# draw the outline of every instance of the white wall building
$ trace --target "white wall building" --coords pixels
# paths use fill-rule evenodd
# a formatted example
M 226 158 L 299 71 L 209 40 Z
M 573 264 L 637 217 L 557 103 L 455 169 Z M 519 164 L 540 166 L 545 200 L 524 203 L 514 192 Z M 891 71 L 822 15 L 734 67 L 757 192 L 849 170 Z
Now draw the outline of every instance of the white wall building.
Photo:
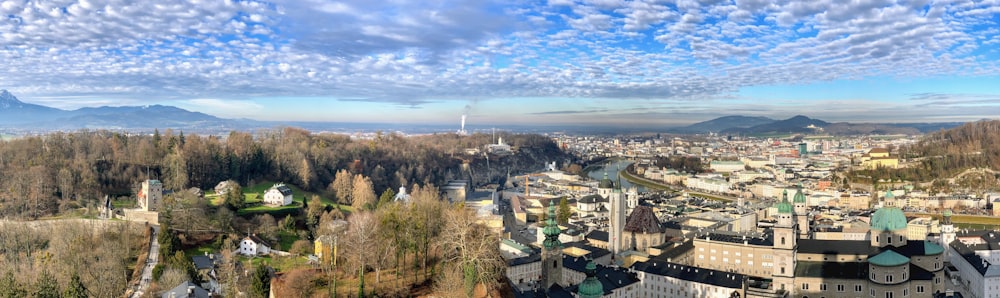
M 263 200 L 263 204 L 274 206 L 283 206 L 291 204 L 293 200 L 293 193 L 291 189 L 287 186 L 279 183 L 272 186 L 269 190 L 265 192 Z
M 238 253 L 248 256 L 266 255 L 270 253 L 270 248 L 268 244 L 264 241 L 255 235 L 251 235 L 246 237 L 241 241 Z

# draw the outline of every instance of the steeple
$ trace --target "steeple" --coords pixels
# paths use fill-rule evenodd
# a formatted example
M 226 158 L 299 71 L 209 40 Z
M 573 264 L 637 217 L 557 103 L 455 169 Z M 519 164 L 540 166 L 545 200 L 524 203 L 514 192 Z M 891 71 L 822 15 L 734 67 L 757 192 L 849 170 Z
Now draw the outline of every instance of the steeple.
M 552 285 L 562 281 L 562 263 L 563 259 L 562 246 L 559 237 L 561 230 L 556 222 L 555 201 L 553 198 L 550 203 L 546 225 L 542 232 L 545 236 L 543 243 L 541 259 L 542 271 L 542 281 L 540 285 L 544 287 L 543 289 L 547 291 Z
M 561 249 L 561 242 L 559 241 L 559 237 L 561 230 L 556 221 L 555 201 L 554 199 L 550 201 L 550 205 L 548 209 L 548 214 L 545 228 L 543 229 L 543 233 L 546 239 L 544 240 L 543 245 L 548 249 Z
M 586 279 L 578 286 L 578 294 L 580 298 L 596 298 L 605 296 L 602 283 L 596 278 L 596 266 L 593 260 L 589 260 L 585 268 Z

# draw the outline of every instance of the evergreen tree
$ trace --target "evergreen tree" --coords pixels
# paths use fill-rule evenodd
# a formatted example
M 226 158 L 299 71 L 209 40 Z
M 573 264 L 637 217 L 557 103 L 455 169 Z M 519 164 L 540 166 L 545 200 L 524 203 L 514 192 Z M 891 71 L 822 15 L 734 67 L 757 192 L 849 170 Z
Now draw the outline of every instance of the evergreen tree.
M 564 197 L 560 200 L 559 204 L 557 217 L 557 221 L 562 224 L 567 224 L 571 216 L 571 211 L 568 200 L 568 199 Z
M 395 190 L 394 192 L 391 188 L 387 188 L 381 195 L 378 202 L 377 207 L 382 207 L 392 203 L 396 195 Z
M 43 270 L 37 280 L 34 286 L 34 291 L 32 296 L 36 298 L 59 298 L 60 296 L 58 282 L 54 276 L 49 272 L 47 270 Z
M 80 279 L 80 276 L 75 272 L 71 277 L 70 283 L 67 286 L 62 297 L 67 298 L 88 298 L 87 290 Z
M 263 265 L 259 265 L 252 274 L 251 279 L 251 285 L 250 292 L 253 297 L 266 297 L 269 295 L 270 287 L 270 275 L 267 268 Z

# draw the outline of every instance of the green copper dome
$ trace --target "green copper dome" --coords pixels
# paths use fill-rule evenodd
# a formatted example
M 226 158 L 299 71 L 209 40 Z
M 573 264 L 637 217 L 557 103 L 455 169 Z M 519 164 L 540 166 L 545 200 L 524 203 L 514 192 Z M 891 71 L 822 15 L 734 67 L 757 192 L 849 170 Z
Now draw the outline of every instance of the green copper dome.
M 885 267 L 891 267 L 903 265 L 910 262 L 910 259 L 894 251 L 890 250 L 885 251 L 875 256 L 868 259 L 868 262 L 874 265 Z
M 896 207 L 883 207 L 876 211 L 871 218 L 871 229 L 878 231 L 890 231 L 903 230 L 907 228 L 907 223 L 906 218 L 902 210 Z
M 783 213 L 788 214 L 792 213 L 793 207 L 791 203 L 787 200 L 787 196 L 785 196 L 782 201 L 777 204 L 776 206 L 778 210 L 779 213 Z
M 795 203 L 806 203 L 806 198 L 801 188 L 800 187 L 794 196 L 793 201 Z
M 585 266 L 587 278 L 579 285 L 578 289 L 578 293 L 579 297 L 584 298 L 596 298 L 604 296 L 604 292 L 602 283 L 596 278 L 596 266 L 592 259 Z
M 550 203 L 548 210 L 548 217 L 545 228 L 543 228 L 543 233 L 546 239 L 543 242 L 544 247 L 550 249 L 562 246 L 559 240 L 559 236 L 561 231 L 556 221 L 556 216 L 554 198 Z
M 603 179 L 600 180 L 599 185 L 598 187 L 604 189 L 609 189 L 614 188 L 614 184 L 608 177 L 607 173 L 605 171 Z
M 894 195 L 892 191 L 891 190 L 887 190 L 884 196 L 885 199 L 893 199 L 894 197 Z
M 943 216 L 946 217 L 951 217 L 953 213 L 952 213 L 951 209 L 947 209 L 943 211 Z

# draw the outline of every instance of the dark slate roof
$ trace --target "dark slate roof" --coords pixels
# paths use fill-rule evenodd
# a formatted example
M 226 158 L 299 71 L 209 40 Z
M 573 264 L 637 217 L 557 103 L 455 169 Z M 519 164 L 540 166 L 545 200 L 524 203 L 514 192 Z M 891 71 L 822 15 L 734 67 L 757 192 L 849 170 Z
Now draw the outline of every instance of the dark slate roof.
M 252 234 L 246 237 L 258 244 L 262 244 L 269 247 L 271 246 L 265 241 L 259 237 L 254 234 Z
M 713 285 L 718 286 L 735 289 L 741 289 L 743 285 L 745 275 L 721 271 L 694 267 L 656 260 L 650 260 L 645 262 L 637 262 L 632 265 L 633 270 L 640 271 L 661 276 L 666 276 L 687 281 Z
M 626 220 L 626 224 L 624 228 L 624 231 L 636 233 L 664 233 L 659 221 L 650 207 L 646 206 L 637 206 Z
M 908 240 L 906 245 L 901 247 L 896 247 L 890 246 L 886 248 L 896 251 L 898 253 L 907 257 L 920 256 L 932 255 L 941 254 L 943 251 L 938 245 L 924 240 Z
M 589 204 L 595 203 L 599 203 L 608 202 L 608 200 L 596 194 L 592 194 L 579 199 L 577 203 L 591 203 Z
M 680 245 L 669 249 L 664 251 L 659 255 L 651 258 L 655 260 L 667 261 L 689 252 L 694 249 L 694 245 L 692 240 L 687 240 Z
M 538 252 L 533 252 L 527 256 L 519 258 L 512 259 L 507 262 L 509 267 L 510 266 L 515 266 L 522 265 L 535 262 L 539 262 L 541 260 L 541 256 Z
M 286 196 L 294 194 L 293 193 L 291 189 L 288 186 L 284 185 L 279 185 L 273 188 L 277 189 L 282 195 Z
M 201 255 L 197 255 L 192 257 L 192 260 L 196 269 L 201 270 L 207 269 L 211 269 L 215 266 L 214 265 L 213 259 L 208 256 Z
M 909 266 L 910 270 L 910 280 L 933 280 L 935 274 L 918 266 Z
M 798 239 L 798 253 L 827 254 L 869 255 L 878 252 L 877 248 L 873 247 L 869 240 L 825 240 L 803 239 Z
M 811 261 L 797 261 L 796 268 L 795 277 L 815 277 L 826 278 L 849 279 L 867 279 L 868 265 L 866 262 L 833 262 Z
M 602 283 L 606 295 L 620 288 L 639 282 L 636 274 L 628 271 L 628 269 L 616 267 L 607 267 L 602 265 L 598 265 L 597 273 L 597 277 Z
M 519 291 L 514 286 L 513 297 L 518 298 L 574 298 L 571 292 L 561 286 L 557 284 L 553 284 L 547 292 L 541 289 L 538 289 L 530 291 L 525 291 L 523 292 Z
M 189 281 L 186 281 L 167 291 L 160 296 L 166 298 L 205 298 L 209 297 L 209 293 L 204 289 L 194 284 Z M 189 287 L 194 287 L 191 294 L 188 293 Z
M 595 230 L 589 233 L 584 237 L 587 239 L 592 239 L 594 240 L 607 242 L 609 238 L 609 234 L 605 231 Z
M 749 245 L 770 246 L 774 245 L 773 233 L 769 232 L 766 232 L 762 234 L 753 235 L 749 235 L 732 232 L 716 231 L 712 231 L 697 238 L 704 239 L 708 238 L 711 241 L 718 241 L 742 244 L 745 240 Z
M 953 241 L 950 245 L 955 251 L 957 253 L 961 256 L 974 268 L 982 275 L 985 275 L 988 269 L 988 265 L 984 264 L 984 260 L 980 256 L 976 255 L 974 250 L 967 245 L 959 241 Z

